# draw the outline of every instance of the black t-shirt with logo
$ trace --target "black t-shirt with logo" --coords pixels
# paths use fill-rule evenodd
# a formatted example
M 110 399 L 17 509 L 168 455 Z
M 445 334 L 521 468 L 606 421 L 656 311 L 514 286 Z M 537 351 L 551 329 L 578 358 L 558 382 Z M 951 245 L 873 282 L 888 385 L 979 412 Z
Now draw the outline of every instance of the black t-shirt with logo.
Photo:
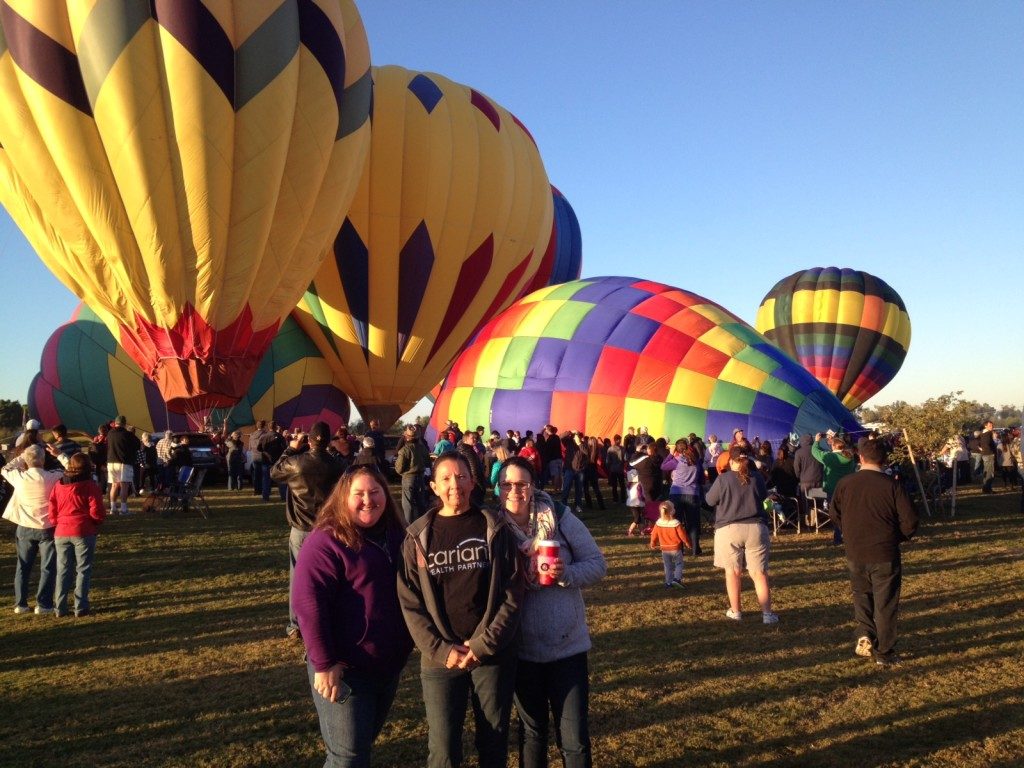
M 459 639 L 466 641 L 472 637 L 486 611 L 491 569 L 486 538 L 487 520 L 477 508 L 454 516 L 435 515 L 428 544 L 427 564 L 430 577 L 439 588 L 442 611 L 451 629 Z

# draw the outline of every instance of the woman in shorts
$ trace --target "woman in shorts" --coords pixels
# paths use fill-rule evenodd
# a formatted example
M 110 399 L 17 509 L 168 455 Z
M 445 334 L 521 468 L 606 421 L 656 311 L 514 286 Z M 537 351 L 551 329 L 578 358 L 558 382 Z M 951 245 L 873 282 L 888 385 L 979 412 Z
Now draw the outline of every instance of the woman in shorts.
M 730 605 L 726 615 L 729 619 L 741 621 L 741 575 L 745 566 L 754 584 L 764 624 L 776 624 L 779 618 L 772 610 L 771 595 L 768 577 L 770 544 L 769 521 L 763 505 L 768 493 L 761 473 L 757 471 L 740 446 L 735 445 L 729 449 L 729 471 L 720 474 L 707 494 L 706 503 L 715 509 L 714 566 L 724 569 L 726 587 Z

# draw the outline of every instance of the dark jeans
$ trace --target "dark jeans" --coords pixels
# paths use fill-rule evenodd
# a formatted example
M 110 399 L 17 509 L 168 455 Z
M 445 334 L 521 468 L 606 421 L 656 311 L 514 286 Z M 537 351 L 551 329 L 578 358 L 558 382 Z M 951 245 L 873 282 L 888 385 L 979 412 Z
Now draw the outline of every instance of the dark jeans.
M 986 455 L 982 454 L 981 459 L 983 470 L 983 493 L 992 493 L 992 485 L 996 475 L 995 464 L 995 455 Z
M 472 704 L 475 726 L 475 744 L 478 754 L 480 768 L 504 768 L 507 764 L 509 722 L 516 675 L 516 660 L 513 654 L 506 654 L 507 658 L 494 659 L 471 671 L 454 670 L 421 663 L 421 682 L 428 726 L 428 768 L 458 768 L 462 762 L 462 734 L 468 700 Z
M 574 492 L 574 506 L 578 507 L 582 506 L 583 499 L 584 471 L 578 471 L 574 470 L 570 467 L 564 467 L 562 481 L 562 503 L 568 505 L 570 492 Z
M 624 473 L 620 470 L 619 472 L 608 472 L 608 482 L 611 489 L 612 498 L 614 502 L 624 502 L 626 498 L 626 489 Z
M 259 461 L 252 461 L 250 470 L 254 496 L 255 495 L 262 495 L 263 481 L 263 463 Z
M 292 596 L 292 589 L 293 577 L 295 566 L 299 552 L 304 541 L 310 532 L 291 527 L 289 537 L 289 568 L 288 595 L 289 617 L 286 632 L 289 633 L 298 629 L 297 619 L 294 610 Z
M 896 642 L 897 614 L 901 587 L 902 567 L 898 559 L 892 562 L 858 564 L 848 561 L 851 582 L 857 637 L 866 636 L 872 641 L 875 656 L 884 657 L 893 655 Z
M 670 494 L 669 499 L 674 505 L 677 519 L 681 522 L 689 537 L 692 545 L 691 554 L 696 555 L 701 554 L 700 539 L 701 517 L 700 496 L 691 494 Z
M 16 530 L 17 563 L 14 584 L 15 606 L 27 607 L 30 574 L 37 555 L 40 559 L 40 574 L 36 596 L 37 607 L 44 609 L 52 609 L 54 604 L 54 596 L 57 562 L 53 528 L 37 529 L 19 525 Z
M 382 675 L 351 669 L 345 672 L 343 679 L 353 690 L 347 701 L 333 703 L 321 696 L 313 686 L 315 670 L 307 661 L 307 674 L 327 754 L 324 768 L 367 768 L 371 765 L 370 758 L 372 746 L 387 718 L 399 684 L 400 672 L 393 675 Z
M 520 768 L 547 768 L 549 707 L 555 723 L 555 741 L 563 760 L 565 768 L 590 768 L 592 762 L 588 718 L 589 685 L 587 652 L 552 662 L 540 663 L 520 660 L 516 675 L 515 702 L 520 720 Z
M 425 485 L 422 473 L 418 472 L 402 474 L 401 482 L 402 490 L 402 507 L 407 525 L 410 524 L 424 513 L 424 502 L 423 497 Z

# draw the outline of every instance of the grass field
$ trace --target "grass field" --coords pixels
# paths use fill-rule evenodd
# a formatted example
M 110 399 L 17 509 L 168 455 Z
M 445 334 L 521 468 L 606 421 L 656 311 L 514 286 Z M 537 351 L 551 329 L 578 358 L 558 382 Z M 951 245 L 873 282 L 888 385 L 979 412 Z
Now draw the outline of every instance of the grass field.
M 707 556 L 687 561 L 684 591 L 663 589 L 659 562 L 640 540 L 624 538 L 627 518 L 623 507 L 583 514 L 608 558 L 608 578 L 586 594 L 592 636 L 592 726 L 596 766 L 1024 766 L 1024 521 L 1015 491 L 982 498 L 975 485 L 962 495 L 956 519 L 925 519 L 918 541 L 906 547 L 899 669 L 884 670 L 854 655 L 845 561 L 826 533 L 779 536 L 773 550 L 774 594 L 780 625 L 762 626 L 749 582 L 745 582 L 743 623 L 727 621 L 723 580 Z M 10 601 L 0 615 L 0 767 L 182 766 L 319 766 L 324 758 L 299 647 L 286 640 L 287 531 L 281 504 L 254 504 L 252 494 L 210 491 L 212 518 L 110 518 L 98 540 L 92 596 L 95 615 L 81 619 L 13 614 Z M 426 737 L 415 654 L 405 672 L 395 708 L 376 748 L 374 765 L 412 768 L 425 764 Z M 14 569 L 13 526 L 6 525 L 0 582 L 9 596 Z

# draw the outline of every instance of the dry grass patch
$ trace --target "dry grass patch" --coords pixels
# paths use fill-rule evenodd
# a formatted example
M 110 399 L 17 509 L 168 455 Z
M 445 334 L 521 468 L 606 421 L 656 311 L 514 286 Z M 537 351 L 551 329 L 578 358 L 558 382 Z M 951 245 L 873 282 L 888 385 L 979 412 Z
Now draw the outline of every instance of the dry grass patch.
M 854 655 L 845 561 L 826 534 L 783 535 L 775 543 L 773 567 L 779 626 L 763 626 L 750 587 L 744 595 L 744 622 L 726 621 L 724 585 L 708 556 L 687 561 L 684 590 L 663 589 L 660 561 L 641 540 L 623 537 L 627 516 L 622 508 L 583 514 L 608 556 L 609 576 L 587 595 L 592 633 L 592 722 L 596 766 L 1014 766 L 1024 764 L 1024 542 L 1016 493 L 983 497 L 972 489 L 961 500 L 957 519 L 926 519 L 918 541 L 907 547 L 901 627 L 902 668 L 885 671 Z M 110 519 L 98 541 L 92 597 L 96 615 L 80 620 L 0 613 L 0 766 L 136 766 L 287 767 L 322 765 L 322 750 L 299 648 L 286 641 L 287 530 L 280 503 L 262 504 L 246 492 L 211 491 L 212 517 Z M 376 765 L 417 767 L 425 762 L 426 734 L 414 655 L 375 755 Z M 9 541 L 0 565 L 0 581 L 9 591 L 14 569 L 13 527 L 5 527 Z

